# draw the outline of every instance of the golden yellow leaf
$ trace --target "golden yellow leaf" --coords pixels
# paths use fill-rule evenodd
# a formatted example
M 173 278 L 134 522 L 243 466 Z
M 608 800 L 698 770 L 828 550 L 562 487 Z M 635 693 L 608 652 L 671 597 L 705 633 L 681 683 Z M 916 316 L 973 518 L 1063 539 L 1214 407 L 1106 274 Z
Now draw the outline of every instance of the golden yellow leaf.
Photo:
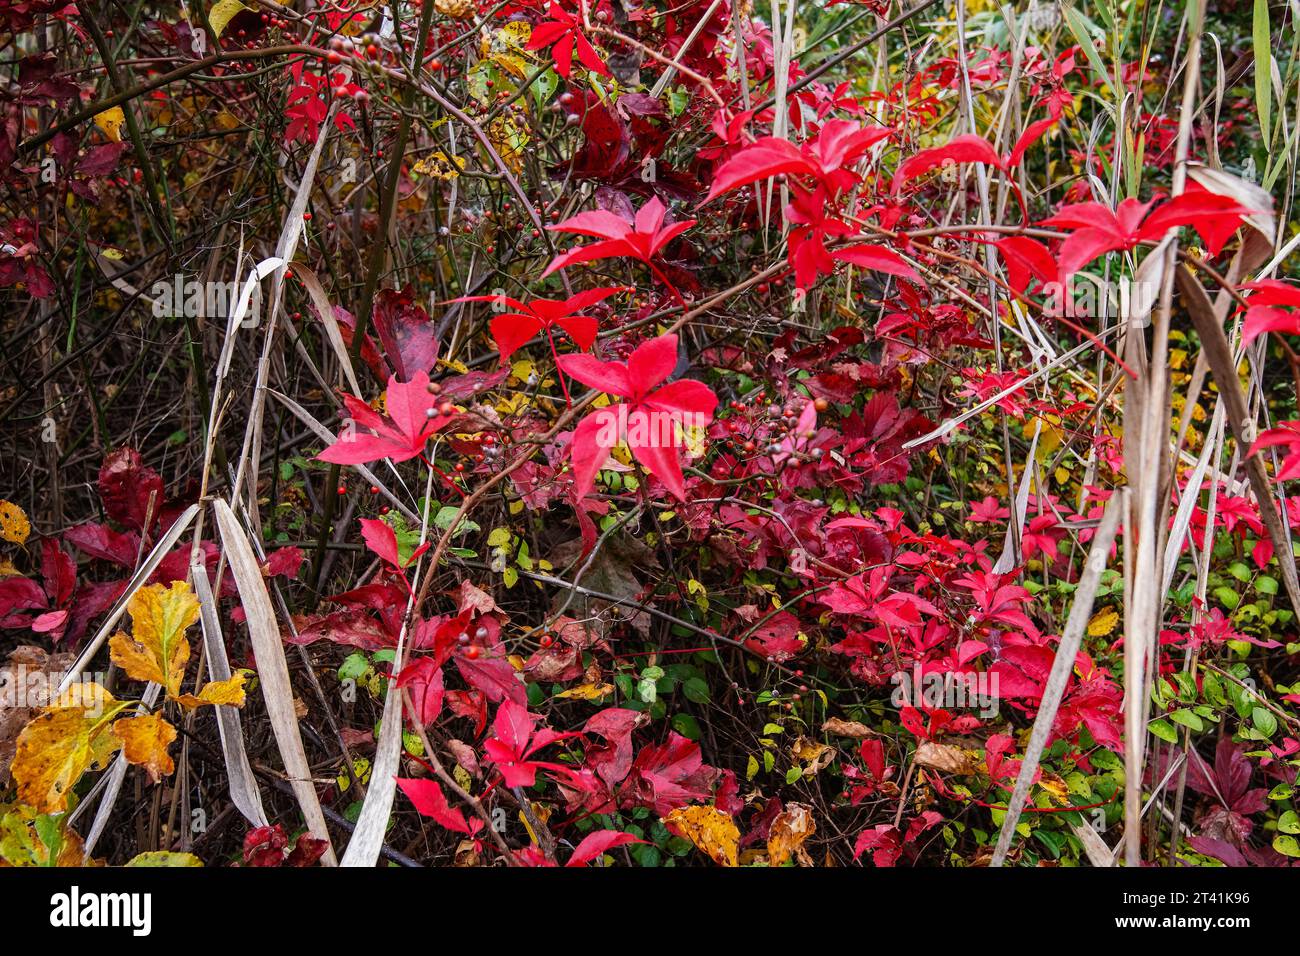
M 176 581 L 169 587 L 158 584 L 139 589 L 128 604 L 128 610 L 132 618 L 132 637 L 119 633 L 110 640 L 111 660 L 134 679 L 161 684 L 169 697 L 176 697 L 191 650 L 183 632 L 198 620 L 199 604 L 186 582 Z
M 449 181 L 456 178 L 466 167 L 466 160 L 459 156 L 449 157 L 441 151 L 435 151 L 428 156 L 420 160 L 412 167 L 412 171 L 419 175 L 426 175 L 444 181 Z
M 699 849 L 720 865 L 734 867 L 738 865 L 739 831 L 731 816 L 712 806 L 693 805 L 672 810 L 663 820 L 664 824 L 673 832 L 690 841 Z
M 45 708 L 27 724 L 18 738 L 12 772 L 22 802 L 45 814 L 67 810 L 67 795 L 87 769 L 104 767 L 120 744 L 119 740 L 107 731 L 112 719 L 128 703 L 118 701 L 98 684 L 87 683 L 73 686 L 52 706 Z
M 768 848 L 768 861 L 770 866 L 781 866 L 793 855 L 797 855 L 802 865 L 811 865 L 812 861 L 802 848 L 802 844 L 817 830 L 810 806 L 798 803 L 789 803 L 773 821 L 769 829 Z
M 218 0 L 208 12 L 208 21 L 217 37 L 219 38 L 231 20 L 242 11 L 248 8 L 238 0 Z
M 1065 806 L 1068 802 L 1069 788 L 1067 782 L 1059 776 L 1055 774 L 1043 772 L 1038 783 L 1047 793 L 1052 802 L 1060 806 Z
M 182 694 L 172 698 L 186 708 L 193 709 L 204 704 L 217 705 L 226 705 L 240 707 L 245 703 L 245 693 L 243 687 L 246 675 L 242 673 L 238 673 L 227 680 L 218 682 L 210 682 L 202 687 L 198 695 L 190 694 Z
M 566 690 L 556 695 L 557 698 L 585 700 L 589 701 L 598 700 L 613 692 L 614 688 L 611 684 L 600 682 L 593 682 L 580 685 Z
M 168 746 L 176 739 L 177 732 L 159 713 L 120 719 L 113 724 L 111 733 L 122 742 L 123 752 L 128 762 L 145 768 L 155 783 L 164 775 L 169 775 L 175 771 L 174 763 L 167 751 Z
M 121 142 L 121 128 L 125 122 L 125 115 L 121 106 L 115 106 L 94 116 L 94 122 L 112 142 Z
M 1114 608 L 1106 608 L 1093 615 L 1088 624 L 1087 629 L 1088 635 L 1096 637 L 1108 635 L 1114 631 L 1119 621 L 1119 615 Z
M 31 528 L 29 520 L 24 510 L 19 506 L 6 500 L 0 500 L 0 539 L 13 543 L 21 545 L 25 544 L 30 534 Z
M 9 577 L 20 576 L 21 573 L 9 558 L 0 558 L 0 580 Z

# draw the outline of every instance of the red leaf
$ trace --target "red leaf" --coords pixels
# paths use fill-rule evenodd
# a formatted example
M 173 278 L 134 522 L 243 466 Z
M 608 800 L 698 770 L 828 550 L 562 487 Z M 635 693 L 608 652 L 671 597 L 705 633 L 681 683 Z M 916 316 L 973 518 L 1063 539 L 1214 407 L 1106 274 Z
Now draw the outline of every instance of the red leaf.
M 623 845 L 648 842 L 631 834 L 614 830 L 599 830 L 588 835 L 578 844 L 566 865 L 568 867 L 582 866 L 594 859 L 598 858 L 611 849 Z
M 152 469 L 143 464 L 140 454 L 132 448 L 122 447 L 108 454 L 99 471 L 98 488 L 106 513 L 115 520 L 137 531 L 144 530 L 146 517 L 152 499 L 151 527 L 157 525 L 164 502 L 164 487 L 161 477 Z

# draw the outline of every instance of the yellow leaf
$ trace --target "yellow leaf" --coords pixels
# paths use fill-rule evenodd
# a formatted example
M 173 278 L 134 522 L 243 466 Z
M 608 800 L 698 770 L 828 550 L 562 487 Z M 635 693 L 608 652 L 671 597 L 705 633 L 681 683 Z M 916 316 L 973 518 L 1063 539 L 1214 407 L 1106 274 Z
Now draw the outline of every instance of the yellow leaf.
M 6 500 L 0 500 L 0 539 L 23 546 L 29 537 L 31 529 L 29 520 L 25 512 L 21 507 Z
M 125 115 L 121 106 L 116 106 L 95 115 L 94 122 L 104 133 L 111 142 L 121 142 L 121 128 L 125 122 Z
M 812 777 L 831 762 L 837 754 L 837 750 L 830 746 L 813 740 L 805 736 L 800 736 L 791 747 L 792 756 L 807 765 L 803 768 L 803 775 L 808 778 Z
M 208 15 L 208 21 L 217 37 L 219 38 L 231 20 L 242 11 L 248 8 L 238 0 L 220 0 L 210 8 Z
M 429 176 L 444 181 L 449 181 L 456 178 L 466 167 L 466 162 L 464 158 L 459 156 L 449 157 L 441 151 L 436 151 L 419 161 L 411 169 L 416 174 Z
M 610 683 L 593 682 L 577 686 L 566 690 L 556 695 L 556 698 L 585 700 L 590 701 L 598 700 L 613 692 L 614 688 Z
M 1062 806 L 1068 803 L 1069 786 L 1063 778 L 1055 774 L 1045 772 L 1040 777 L 1039 784 L 1048 795 L 1052 802 Z
M 67 795 L 87 769 L 104 767 L 120 744 L 118 739 L 106 732 L 113 716 L 128 704 L 118 701 L 98 684 L 73 685 L 53 706 L 45 708 L 24 728 L 17 741 L 12 771 L 20 800 L 40 812 L 53 813 L 67 810 Z
M 738 865 L 739 831 L 731 816 L 712 806 L 694 805 L 676 809 L 663 818 L 664 824 L 674 833 L 689 840 L 699 849 L 720 865 L 734 867 Z
M 768 861 L 770 866 L 781 866 L 793 855 L 797 855 L 803 865 L 811 865 L 811 860 L 801 846 L 817 829 L 809 806 L 798 803 L 790 803 L 773 821 L 769 830 L 768 847 Z
M 527 128 L 517 123 L 507 115 L 499 115 L 489 123 L 487 133 L 490 141 L 502 159 L 512 171 L 518 173 L 522 168 L 524 150 L 530 140 Z
M 1116 610 L 1112 608 L 1107 608 L 1095 614 L 1090 620 L 1087 627 L 1087 634 L 1094 637 L 1108 635 L 1114 631 L 1119 621 L 1119 616 Z
M 128 867 L 202 867 L 203 863 L 198 857 L 190 853 L 166 851 L 147 851 L 136 855 L 124 865 Z
M 190 710 L 205 704 L 217 705 L 242 706 L 246 700 L 243 688 L 246 674 L 238 673 L 227 680 L 218 682 L 210 682 L 201 689 L 198 695 L 188 694 L 177 695 L 174 699 L 184 707 Z
M 138 590 L 127 606 L 133 623 L 131 638 L 121 632 L 110 640 L 111 660 L 134 679 L 161 684 L 169 697 L 176 697 L 191 650 L 183 632 L 198 620 L 199 604 L 186 582 L 174 581 L 170 588 L 157 584 Z
M 175 771 L 174 763 L 167 751 L 170 744 L 176 739 L 177 731 L 158 713 L 121 719 L 112 724 L 112 734 L 122 742 L 123 752 L 128 762 L 145 768 L 155 783 L 164 775 L 169 775 Z

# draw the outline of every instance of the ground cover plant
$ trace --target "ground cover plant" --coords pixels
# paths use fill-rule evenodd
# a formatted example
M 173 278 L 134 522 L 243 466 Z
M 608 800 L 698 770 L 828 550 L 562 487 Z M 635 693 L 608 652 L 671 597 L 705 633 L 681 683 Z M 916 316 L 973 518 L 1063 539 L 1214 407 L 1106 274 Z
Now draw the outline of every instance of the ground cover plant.
M 1295 561 L 1300 442 L 1296 196 L 1300 76 L 1294 3 L 987 0 L 498 0 L 6 1 L 0 12 L 0 865 L 671 867 L 1294 866 L 1300 857 L 1300 590 Z

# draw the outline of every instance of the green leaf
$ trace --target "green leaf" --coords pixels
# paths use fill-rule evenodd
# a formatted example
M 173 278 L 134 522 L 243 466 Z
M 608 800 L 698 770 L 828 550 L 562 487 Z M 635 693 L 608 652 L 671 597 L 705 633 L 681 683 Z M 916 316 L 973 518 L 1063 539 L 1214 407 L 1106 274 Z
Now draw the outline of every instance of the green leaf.
M 1295 836 L 1279 834 L 1273 840 L 1273 848 L 1279 853 L 1286 856 L 1296 858 L 1300 858 L 1300 843 Z
M 671 725 L 674 730 L 689 740 L 696 741 L 701 738 L 701 729 L 695 718 L 689 714 L 679 713 L 672 718 Z
M 1289 810 L 1282 814 L 1278 821 L 1278 831 L 1285 834 L 1300 835 L 1300 817 L 1295 810 Z
M 710 697 L 710 690 L 707 681 L 700 677 L 690 677 L 683 683 L 682 690 L 687 699 L 698 704 L 708 703 Z
M 1227 586 L 1220 586 L 1215 588 L 1213 592 L 1215 597 L 1226 607 L 1230 610 L 1235 610 L 1239 605 L 1241 598 L 1237 591 Z
M 1169 743 L 1176 743 L 1178 736 L 1178 731 L 1167 721 L 1162 719 L 1158 719 L 1151 722 L 1149 728 L 1152 734 Z
M 1271 737 L 1277 728 L 1277 721 L 1274 715 L 1269 711 L 1262 707 L 1255 707 L 1252 712 L 1251 720 L 1254 727 L 1267 737 Z
M 1204 730 L 1204 723 L 1194 712 L 1186 708 L 1182 708 L 1173 712 L 1170 717 L 1174 722 L 1180 724 L 1198 732 Z
M 1252 34 L 1256 107 L 1259 119 L 1263 142 L 1267 150 L 1270 139 L 1272 95 L 1272 47 L 1271 24 L 1268 0 L 1254 0 Z

